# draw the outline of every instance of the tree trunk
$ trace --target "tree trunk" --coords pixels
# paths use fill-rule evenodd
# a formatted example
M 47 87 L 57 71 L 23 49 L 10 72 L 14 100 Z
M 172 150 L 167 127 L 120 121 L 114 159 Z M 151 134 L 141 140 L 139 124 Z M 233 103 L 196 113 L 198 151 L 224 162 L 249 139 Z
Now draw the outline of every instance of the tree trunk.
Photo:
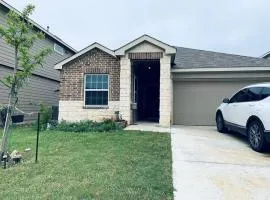
M 16 87 L 15 89 L 16 83 L 15 76 L 17 71 L 18 65 L 18 48 L 15 48 L 15 64 L 13 73 L 13 77 L 14 81 L 10 89 L 9 99 L 7 111 L 5 124 L 4 128 L 3 133 L 0 150 L 0 161 L 2 160 L 2 156 L 6 153 L 7 149 L 7 145 L 9 133 L 9 129 L 11 122 L 11 115 L 13 112 L 16 105 Z
M 7 110 L 6 119 L 4 128 L 3 133 L 1 144 L 0 154 L 1 158 L 2 161 L 2 156 L 6 153 L 8 135 L 9 128 L 11 120 L 11 113 L 12 109 L 11 102 L 11 96 L 9 99 L 9 102 Z

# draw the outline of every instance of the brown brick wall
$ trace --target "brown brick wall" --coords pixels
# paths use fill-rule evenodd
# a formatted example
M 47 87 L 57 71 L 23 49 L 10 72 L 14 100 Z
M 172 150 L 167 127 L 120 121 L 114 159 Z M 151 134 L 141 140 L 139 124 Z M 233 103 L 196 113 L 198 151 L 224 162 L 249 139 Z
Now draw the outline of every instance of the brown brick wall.
M 91 73 L 104 73 L 109 74 L 110 78 L 109 89 L 110 94 L 109 99 L 111 101 L 119 101 L 120 85 L 120 63 L 118 59 L 96 48 L 87 53 L 64 65 L 60 75 L 60 100 L 65 101 L 83 101 L 84 89 L 83 91 L 84 79 L 84 74 Z

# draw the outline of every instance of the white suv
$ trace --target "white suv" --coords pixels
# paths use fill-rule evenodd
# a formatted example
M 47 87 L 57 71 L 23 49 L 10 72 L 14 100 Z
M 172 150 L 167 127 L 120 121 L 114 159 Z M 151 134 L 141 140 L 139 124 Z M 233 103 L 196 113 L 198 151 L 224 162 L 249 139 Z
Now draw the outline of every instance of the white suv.
M 255 151 L 262 152 L 266 146 L 270 141 L 270 83 L 263 83 L 249 86 L 242 89 L 234 95 L 231 99 L 225 98 L 222 103 L 218 108 L 216 114 L 216 120 L 217 130 L 220 132 L 224 132 L 232 130 L 243 134 L 247 136 L 249 141 L 250 145 Z

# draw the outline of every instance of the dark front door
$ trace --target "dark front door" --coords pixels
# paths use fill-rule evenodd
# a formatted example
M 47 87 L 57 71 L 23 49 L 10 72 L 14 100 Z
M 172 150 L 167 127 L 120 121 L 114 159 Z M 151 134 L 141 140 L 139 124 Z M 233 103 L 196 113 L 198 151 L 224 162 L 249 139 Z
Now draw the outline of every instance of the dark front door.
M 138 61 L 133 63 L 134 71 L 134 75 L 136 82 L 136 86 L 133 85 L 133 93 L 134 91 L 133 98 L 134 96 L 133 102 L 137 101 L 137 106 L 136 117 L 137 121 L 148 121 L 159 122 L 159 98 L 160 70 L 159 61 Z
M 158 123 L 159 115 L 159 88 L 157 85 L 153 84 L 154 85 L 150 85 L 144 84 L 146 85 L 142 86 L 143 90 L 143 94 L 140 97 L 141 100 L 139 105 L 138 105 L 140 109 L 140 114 L 141 120 L 152 121 L 157 121 Z

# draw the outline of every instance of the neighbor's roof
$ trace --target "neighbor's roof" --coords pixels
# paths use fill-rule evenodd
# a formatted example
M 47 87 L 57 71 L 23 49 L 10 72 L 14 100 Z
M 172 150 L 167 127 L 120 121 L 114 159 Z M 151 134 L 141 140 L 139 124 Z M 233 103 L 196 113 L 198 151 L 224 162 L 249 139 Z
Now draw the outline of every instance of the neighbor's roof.
M 29 19 L 29 22 L 33 24 L 33 25 L 44 33 L 52 38 L 64 46 L 71 51 L 75 53 L 77 52 L 77 51 L 58 37 L 51 33 L 41 26 L 35 22 L 33 20 Z M 0 0 L 0 5 L 2 5 L 9 10 L 11 10 L 21 15 L 21 12 L 4 1 L 2 0 Z
M 178 69 L 202 68 L 223 68 L 246 67 L 270 67 L 270 60 L 268 59 L 252 57 L 237 55 L 222 53 L 215 52 L 211 51 L 199 50 L 188 48 L 180 47 L 176 47 L 177 49 L 173 68 Z

